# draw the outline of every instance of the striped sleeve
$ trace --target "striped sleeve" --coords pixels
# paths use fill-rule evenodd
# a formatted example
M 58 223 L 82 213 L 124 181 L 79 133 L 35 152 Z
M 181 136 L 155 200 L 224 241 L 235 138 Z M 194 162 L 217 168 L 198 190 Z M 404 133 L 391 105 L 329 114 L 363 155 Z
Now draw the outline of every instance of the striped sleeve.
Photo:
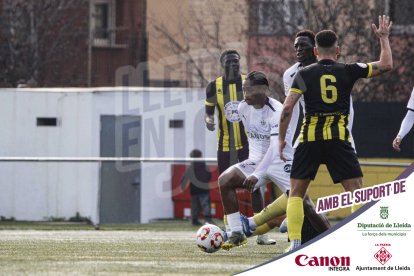
M 291 88 L 290 87 L 289 92 L 293 92 L 301 94 L 303 93 L 303 91 L 299 89 L 295 88 Z
M 302 76 L 301 72 L 297 72 L 293 80 L 292 84 L 289 90 L 289 92 L 292 92 L 302 94 L 306 91 L 306 86 L 302 77 Z
M 351 64 L 346 64 L 346 67 L 354 79 L 364 78 L 368 78 L 372 77 L 372 63 L 355 63 Z

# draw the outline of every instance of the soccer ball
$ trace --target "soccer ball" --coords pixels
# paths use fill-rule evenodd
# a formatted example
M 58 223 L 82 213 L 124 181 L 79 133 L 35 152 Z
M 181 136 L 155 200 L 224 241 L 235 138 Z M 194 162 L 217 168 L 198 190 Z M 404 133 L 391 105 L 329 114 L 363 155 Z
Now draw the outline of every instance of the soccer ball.
M 221 246 L 224 241 L 224 233 L 218 226 L 211 224 L 206 224 L 204 225 L 198 229 L 196 236 L 196 243 L 199 248 L 204 252 L 209 253 L 213 253 L 217 251 L 221 248 Z

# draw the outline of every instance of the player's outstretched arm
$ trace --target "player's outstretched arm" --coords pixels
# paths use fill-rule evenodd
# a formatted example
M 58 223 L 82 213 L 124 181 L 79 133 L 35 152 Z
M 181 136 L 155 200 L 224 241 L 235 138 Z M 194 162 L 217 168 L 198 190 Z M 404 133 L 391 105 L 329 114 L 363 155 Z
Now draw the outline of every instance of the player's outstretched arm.
M 373 31 L 380 41 L 381 49 L 380 57 L 379 61 L 372 62 L 372 72 L 371 76 L 376 76 L 384 73 L 393 69 L 393 62 L 391 49 L 389 41 L 389 36 L 392 23 L 390 20 L 389 16 L 384 15 L 379 17 L 379 22 L 378 27 L 374 24 L 371 25 Z

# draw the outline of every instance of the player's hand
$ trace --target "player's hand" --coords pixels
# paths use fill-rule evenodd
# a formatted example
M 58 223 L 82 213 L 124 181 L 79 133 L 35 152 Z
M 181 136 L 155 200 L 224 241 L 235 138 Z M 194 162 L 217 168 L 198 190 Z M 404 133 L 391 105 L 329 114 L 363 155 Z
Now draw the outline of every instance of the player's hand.
M 208 130 L 213 131 L 215 130 L 215 126 L 214 119 L 210 117 L 206 117 L 205 120 L 206 126 Z
M 255 176 L 251 175 L 249 176 L 248 176 L 245 180 L 243 184 L 243 188 L 244 186 L 248 191 L 253 192 L 255 186 L 258 181 L 258 180 Z
M 400 151 L 400 147 L 401 141 L 402 140 L 400 136 L 398 134 L 395 139 L 393 141 L 392 145 L 394 149 L 395 150 L 399 152 Z
M 389 16 L 383 15 L 384 16 L 379 16 L 379 23 L 378 27 L 374 24 L 371 25 L 372 29 L 377 37 L 380 39 L 383 38 L 387 38 L 389 35 L 392 24 L 392 20 L 391 22 Z
M 287 160 L 284 156 L 283 151 L 286 146 L 286 141 L 280 141 L 279 139 L 279 153 L 280 159 L 284 161 L 285 163 Z

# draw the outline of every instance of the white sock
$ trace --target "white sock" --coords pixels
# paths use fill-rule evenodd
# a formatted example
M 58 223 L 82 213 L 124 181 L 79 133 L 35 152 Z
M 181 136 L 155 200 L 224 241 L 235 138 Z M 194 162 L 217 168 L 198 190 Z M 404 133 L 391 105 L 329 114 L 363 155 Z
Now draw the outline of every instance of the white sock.
M 255 222 L 254 221 L 253 217 L 250 217 L 248 218 L 249 226 L 251 229 L 251 230 L 255 230 L 257 226 Z
M 231 231 L 234 232 L 242 232 L 242 230 L 243 230 L 241 221 L 240 216 L 240 212 L 235 212 L 237 213 L 228 214 L 227 217 L 228 223 Z

